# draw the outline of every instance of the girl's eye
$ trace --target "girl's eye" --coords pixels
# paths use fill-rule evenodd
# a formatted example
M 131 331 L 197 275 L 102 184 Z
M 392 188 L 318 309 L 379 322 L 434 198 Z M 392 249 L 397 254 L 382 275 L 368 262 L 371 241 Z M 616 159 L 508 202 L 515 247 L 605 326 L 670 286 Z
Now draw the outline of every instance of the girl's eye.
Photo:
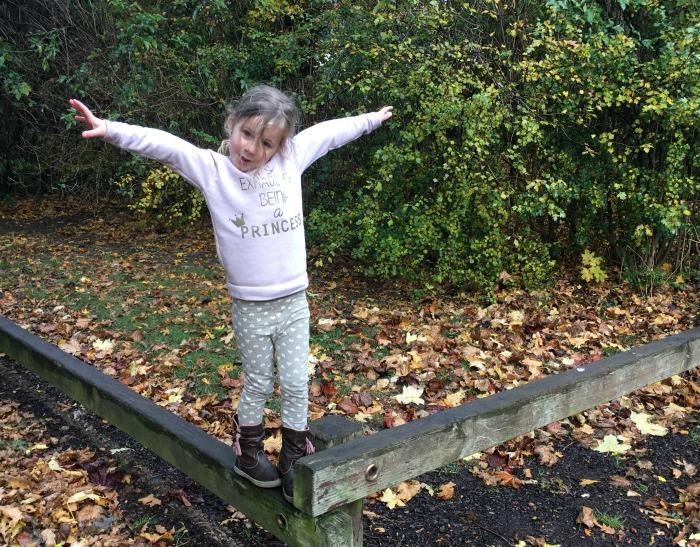
M 272 144 L 269 142 L 263 142 L 263 145 L 267 148 L 272 148 Z
M 241 131 L 242 135 L 246 137 L 250 137 L 252 134 L 249 130 L 245 129 L 242 129 Z

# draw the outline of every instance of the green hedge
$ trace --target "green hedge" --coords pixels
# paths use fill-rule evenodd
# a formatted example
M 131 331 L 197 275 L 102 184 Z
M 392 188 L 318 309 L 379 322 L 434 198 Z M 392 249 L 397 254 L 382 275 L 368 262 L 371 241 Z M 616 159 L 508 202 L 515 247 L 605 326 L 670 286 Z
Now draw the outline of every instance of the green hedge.
M 203 205 L 186 186 L 152 164 L 125 156 L 98 143 L 80 141 L 66 107 L 66 96 L 80 96 L 104 115 L 166 129 L 204 146 L 215 147 L 220 138 L 225 102 L 261 81 L 296 94 L 305 114 L 305 124 L 394 104 L 395 116 L 382 130 L 326 157 L 309 171 L 306 182 L 309 243 L 320 246 L 326 265 L 338 255 L 351 255 L 363 272 L 382 277 L 400 276 L 467 287 L 491 287 L 503 270 L 526 287 L 547 280 L 554 264 L 579 265 L 582 251 L 591 248 L 610 264 L 633 270 L 697 266 L 697 245 L 700 100 L 700 17 L 691 0 L 551 0 L 547 2 L 341 1 L 99 0 L 39 0 L 26 7 L 1 6 L 0 74 L 3 90 L 0 175 L 7 175 L 6 189 L 31 193 L 57 191 L 89 196 L 119 192 L 131 196 L 137 208 L 170 220 L 194 219 Z

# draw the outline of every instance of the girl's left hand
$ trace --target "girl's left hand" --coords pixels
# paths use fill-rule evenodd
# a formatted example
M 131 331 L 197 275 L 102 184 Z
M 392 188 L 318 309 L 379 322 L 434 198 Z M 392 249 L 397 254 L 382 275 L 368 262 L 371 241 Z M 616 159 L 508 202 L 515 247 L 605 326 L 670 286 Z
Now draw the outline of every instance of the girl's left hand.
M 383 122 L 387 120 L 392 117 L 393 113 L 393 106 L 385 106 L 377 112 L 381 115 L 381 121 Z

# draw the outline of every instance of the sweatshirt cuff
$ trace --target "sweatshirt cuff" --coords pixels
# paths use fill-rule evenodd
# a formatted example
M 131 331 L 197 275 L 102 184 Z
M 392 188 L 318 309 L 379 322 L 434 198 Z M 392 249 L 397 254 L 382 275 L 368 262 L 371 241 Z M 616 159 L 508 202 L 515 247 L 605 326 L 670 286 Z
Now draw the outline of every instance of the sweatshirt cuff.
M 367 114 L 370 124 L 370 132 L 375 130 L 382 125 L 383 121 L 379 112 L 372 112 Z

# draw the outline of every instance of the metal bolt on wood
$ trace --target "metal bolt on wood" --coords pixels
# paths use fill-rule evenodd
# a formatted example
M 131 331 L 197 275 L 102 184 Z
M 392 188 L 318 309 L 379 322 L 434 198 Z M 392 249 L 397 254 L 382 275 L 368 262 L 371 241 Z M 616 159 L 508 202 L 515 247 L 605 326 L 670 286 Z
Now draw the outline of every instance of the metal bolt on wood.
M 282 514 L 281 513 L 277 515 L 277 523 L 280 529 L 285 530 L 286 530 L 288 525 L 286 517 Z
M 376 481 L 379 475 L 379 470 L 378 466 L 374 464 L 370 464 L 367 468 L 365 472 L 365 477 L 367 481 L 372 482 Z

